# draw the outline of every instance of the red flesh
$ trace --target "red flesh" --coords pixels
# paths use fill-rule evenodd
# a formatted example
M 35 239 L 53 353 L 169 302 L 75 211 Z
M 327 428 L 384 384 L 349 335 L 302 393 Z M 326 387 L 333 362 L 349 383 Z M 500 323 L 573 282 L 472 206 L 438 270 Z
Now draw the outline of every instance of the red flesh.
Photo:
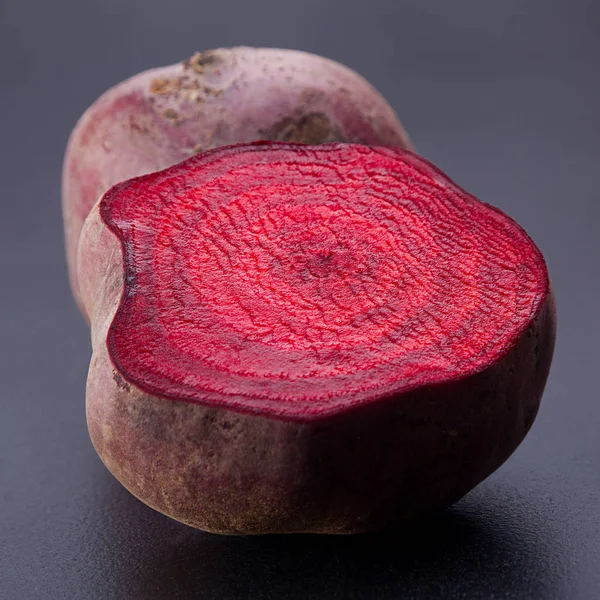
M 105 224 L 123 241 L 126 289 L 107 338 L 110 356 L 124 378 L 152 395 L 295 421 L 310 421 L 417 388 L 459 380 L 484 370 L 507 355 L 537 316 L 550 291 L 544 258 L 522 228 L 506 215 L 470 196 L 424 159 L 401 149 L 335 144 L 316 146 L 270 143 L 257 143 L 216 149 L 194 157 L 171 168 L 116 185 L 102 199 L 100 209 Z

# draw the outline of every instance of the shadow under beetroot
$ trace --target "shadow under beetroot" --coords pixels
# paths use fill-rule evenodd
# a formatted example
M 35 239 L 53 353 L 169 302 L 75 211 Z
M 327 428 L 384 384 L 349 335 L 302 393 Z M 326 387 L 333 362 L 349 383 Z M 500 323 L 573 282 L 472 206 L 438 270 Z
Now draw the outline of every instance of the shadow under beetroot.
M 534 506 L 515 498 L 513 491 L 486 483 L 452 509 L 393 532 L 352 536 L 286 535 L 229 537 L 210 534 L 189 528 L 156 513 L 131 496 L 106 472 L 105 522 L 102 533 L 95 538 L 96 575 L 94 584 L 100 596 L 149 600 L 155 598 L 249 599 L 304 600 L 370 598 L 380 599 L 417 598 L 527 598 L 531 600 L 559 597 L 565 558 L 556 535 L 549 527 L 540 504 Z

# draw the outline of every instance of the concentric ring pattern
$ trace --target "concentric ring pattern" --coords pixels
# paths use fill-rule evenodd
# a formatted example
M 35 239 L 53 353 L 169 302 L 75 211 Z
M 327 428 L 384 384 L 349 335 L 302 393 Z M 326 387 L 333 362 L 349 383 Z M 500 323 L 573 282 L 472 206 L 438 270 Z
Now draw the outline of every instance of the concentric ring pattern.
M 292 418 L 312 418 L 414 387 L 462 377 L 489 365 L 505 354 L 534 319 L 548 292 L 548 276 L 542 256 L 524 231 L 507 216 L 467 194 L 426 161 L 405 150 L 338 144 L 314 146 L 257 143 L 216 149 L 169 169 L 120 184 L 107 193 L 100 204 L 104 221 L 123 241 L 127 286 L 107 339 L 112 359 L 127 379 L 155 395 Z

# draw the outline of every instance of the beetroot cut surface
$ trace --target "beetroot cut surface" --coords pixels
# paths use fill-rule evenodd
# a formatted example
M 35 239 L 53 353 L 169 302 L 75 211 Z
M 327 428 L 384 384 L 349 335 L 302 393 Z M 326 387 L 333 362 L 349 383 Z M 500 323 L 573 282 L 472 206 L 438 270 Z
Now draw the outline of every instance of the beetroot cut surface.
M 311 421 L 419 388 L 460 380 L 485 370 L 505 357 L 535 320 L 550 292 L 544 258 L 522 228 L 506 215 L 463 191 L 431 164 L 411 152 L 393 148 L 331 143 L 317 146 L 261 142 L 221 148 L 201 154 L 166 170 L 116 184 L 100 201 L 101 220 L 122 240 L 126 286 L 106 340 L 111 359 L 125 379 L 154 396 L 293 421 Z

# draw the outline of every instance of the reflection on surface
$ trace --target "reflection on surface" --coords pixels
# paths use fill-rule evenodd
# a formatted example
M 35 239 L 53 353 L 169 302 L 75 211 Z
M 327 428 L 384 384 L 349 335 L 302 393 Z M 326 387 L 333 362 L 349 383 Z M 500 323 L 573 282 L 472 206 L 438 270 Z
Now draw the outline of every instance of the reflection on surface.
M 454 508 L 405 530 L 391 533 L 354 536 L 287 536 L 227 537 L 208 534 L 181 525 L 149 509 L 126 492 L 109 474 L 105 471 L 105 497 L 101 499 L 104 526 L 94 534 L 91 548 L 86 549 L 94 558 L 98 580 L 92 584 L 101 595 L 144 600 L 155 598 L 243 599 L 247 598 L 321 600 L 364 598 L 509 598 L 547 599 L 562 596 L 559 590 L 565 578 L 560 546 L 538 506 L 531 506 L 496 482 L 484 484 Z M 92 520 L 98 525 L 98 514 Z

